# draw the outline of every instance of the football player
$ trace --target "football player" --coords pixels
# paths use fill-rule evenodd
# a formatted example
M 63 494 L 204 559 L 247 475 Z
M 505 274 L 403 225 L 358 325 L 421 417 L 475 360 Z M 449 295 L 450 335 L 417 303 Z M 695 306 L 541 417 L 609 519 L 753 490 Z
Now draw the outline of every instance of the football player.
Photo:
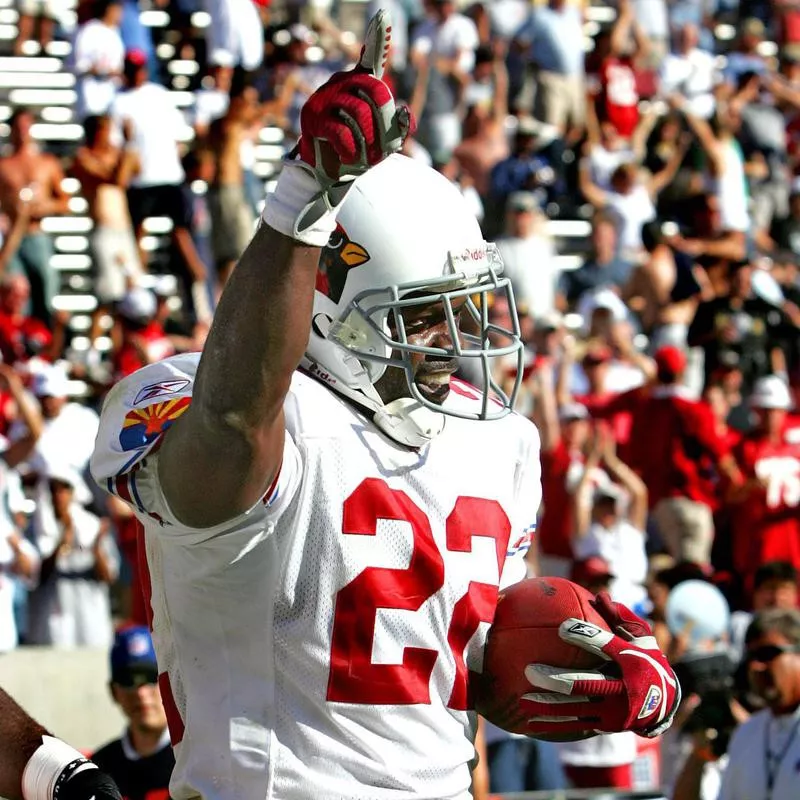
M 308 798 L 468 798 L 475 726 L 470 675 L 478 672 L 500 585 L 520 580 L 540 498 L 539 443 L 534 425 L 511 411 L 514 391 L 506 396 L 490 377 L 493 357 L 523 357 L 517 318 L 506 328 L 488 321 L 492 295 L 512 295 L 495 248 L 487 244 L 459 191 L 439 174 L 397 154 L 411 121 L 380 78 L 389 47 L 387 17 L 380 11 L 370 23 L 360 63 L 351 71 L 336 74 L 309 98 L 301 114 L 301 137 L 267 200 L 261 225 L 230 278 L 202 355 L 184 354 L 148 366 L 114 386 L 105 403 L 91 469 L 99 483 L 131 504 L 144 525 L 148 596 L 162 691 L 176 757 L 171 796 L 248 800 Z M 677 698 L 672 674 L 652 641 L 621 629 L 583 642 L 620 667 L 617 676 L 531 666 L 532 694 L 520 702 L 532 717 L 531 733 L 566 735 L 625 727 L 652 734 L 668 723 Z M 482 385 L 477 389 L 452 378 L 461 358 L 476 361 Z
M 0 796 L 12 800 L 122 800 L 122 796 L 111 778 L 101 771 L 78 751 L 51 735 L 25 712 L 7 693 L 0 689 Z

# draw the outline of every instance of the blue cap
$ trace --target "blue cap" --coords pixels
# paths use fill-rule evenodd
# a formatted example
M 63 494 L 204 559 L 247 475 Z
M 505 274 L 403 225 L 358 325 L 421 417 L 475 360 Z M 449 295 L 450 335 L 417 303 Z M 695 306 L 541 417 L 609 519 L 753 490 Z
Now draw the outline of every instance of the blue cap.
M 151 636 L 147 626 L 130 626 L 117 631 L 111 653 L 111 678 L 112 682 L 130 686 L 145 682 L 155 682 L 158 674 L 157 660 Z

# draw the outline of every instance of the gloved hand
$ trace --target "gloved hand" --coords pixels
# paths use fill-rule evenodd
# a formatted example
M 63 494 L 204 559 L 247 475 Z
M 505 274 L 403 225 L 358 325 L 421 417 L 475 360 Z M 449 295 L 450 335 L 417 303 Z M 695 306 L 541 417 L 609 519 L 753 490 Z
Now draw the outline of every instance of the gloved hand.
M 105 773 L 96 768 L 84 768 L 71 776 L 62 784 L 56 784 L 53 800 L 122 800 L 122 796 L 114 781 Z
M 324 231 L 334 225 L 322 222 L 320 231 L 314 230 L 321 221 L 339 206 L 355 178 L 399 150 L 412 125 L 411 115 L 406 107 L 397 107 L 388 86 L 381 80 L 390 46 L 391 28 L 388 12 L 381 10 L 370 20 L 359 62 L 352 70 L 337 73 L 309 97 L 301 111 L 301 137 L 282 168 L 287 174 L 279 179 L 276 192 L 280 197 L 270 197 L 264 218 L 273 228 L 311 244 L 323 244 L 328 240 Z
M 531 734 L 581 734 L 631 730 L 643 736 L 654 737 L 662 733 L 670 726 L 681 699 L 680 685 L 666 658 L 661 652 L 647 623 L 621 604 L 612 602 L 605 592 L 597 595 L 594 606 L 612 630 L 607 631 L 591 623 L 574 618 L 566 619 L 559 627 L 560 638 L 610 663 L 598 670 L 578 670 L 559 668 L 541 664 L 530 664 L 525 671 L 526 678 L 537 691 L 524 695 L 521 700 L 522 711 L 528 715 Z

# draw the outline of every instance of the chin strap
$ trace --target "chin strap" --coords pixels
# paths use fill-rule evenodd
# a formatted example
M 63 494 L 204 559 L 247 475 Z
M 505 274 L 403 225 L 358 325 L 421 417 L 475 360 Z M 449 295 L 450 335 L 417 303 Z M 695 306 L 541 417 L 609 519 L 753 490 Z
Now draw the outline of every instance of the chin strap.
M 351 353 L 317 333 L 312 326 L 311 341 L 308 346 L 318 354 L 327 354 L 323 364 L 307 351 L 302 358 L 300 366 L 309 374 L 359 407 L 385 435 L 402 445 L 414 448 L 422 447 L 442 432 L 447 416 L 426 407 L 411 397 L 404 397 L 385 404 L 372 383 L 365 365 Z

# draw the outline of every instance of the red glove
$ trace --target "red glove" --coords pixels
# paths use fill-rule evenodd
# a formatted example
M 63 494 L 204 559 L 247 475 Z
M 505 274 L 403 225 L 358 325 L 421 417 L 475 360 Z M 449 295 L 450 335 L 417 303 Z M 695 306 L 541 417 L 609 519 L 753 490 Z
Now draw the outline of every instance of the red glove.
M 323 187 L 347 177 L 359 175 L 400 149 L 411 125 L 410 111 L 404 107 L 397 108 L 389 88 L 381 79 L 390 47 L 391 31 L 388 14 L 380 10 L 370 21 L 358 65 L 352 71 L 336 73 L 307 100 L 301 111 L 301 137 L 298 144 L 298 152 L 301 160 L 312 167 Z
M 680 686 L 671 667 L 659 648 L 647 623 L 621 604 L 613 603 L 605 592 L 597 595 L 594 606 L 612 630 L 607 631 L 591 623 L 574 618 L 567 619 L 560 625 L 559 634 L 561 639 L 610 662 L 600 669 L 580 671 L 533 663 L 525 669 L 526 678 L 539 692 L 523 695 L 520 709 L 529 716 L 530 735 L 571 733 L 580 734 L 631 730 L 647 737 L 654 737 L 664 732 L 671 724 L 681 698 Z

